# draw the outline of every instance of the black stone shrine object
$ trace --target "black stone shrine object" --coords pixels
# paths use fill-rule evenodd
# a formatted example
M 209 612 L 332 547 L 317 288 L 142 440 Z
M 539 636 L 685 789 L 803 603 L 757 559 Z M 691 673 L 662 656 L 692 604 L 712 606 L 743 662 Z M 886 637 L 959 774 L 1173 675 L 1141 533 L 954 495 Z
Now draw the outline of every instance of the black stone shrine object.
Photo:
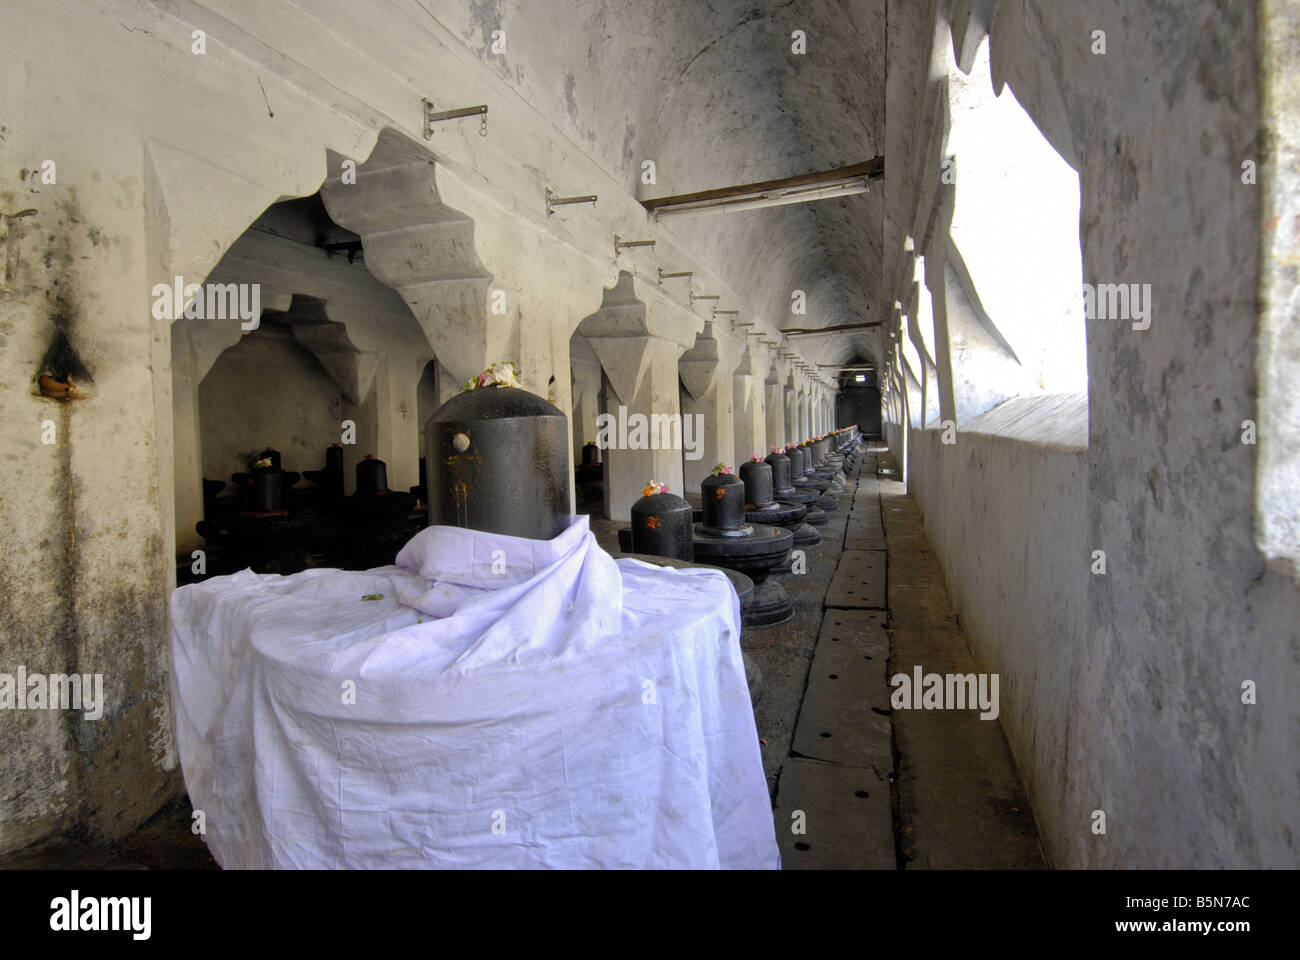
M 828 512 L 835 510 L 837 505 L 833 479 L 836 471 L 833 469 L 817 468 L 812 465 L 816 462 L 818 445 L 825 441 L 812 441 L 797 449 L 804 454 L 804 469 L 803 480 L 810 484 L 816 485 L 821 495 L 817 502 L 818 507 Z
M 815 489 L 806 488 L 797 488 L 791 483 L 792 458 L 784 454 L 769 454 L 765 461 L 773 468 L 774 495 L 780 500 L 803 505 L 807 511 L 803 519 L 806 524 L 816 527 L 825 525 L 829 519 L 826 513 L 815 505 L 820 495 Z
M 693 509 L 686 500 L 667 491 L 639 498 L 631 507 L 630 550 L 635 553 L 675 559 L 687 563 L 693 562 Z
M 795 501 L 779 501 L 774 498 L 774 471 L 769 461 L 750 461 L 740 466 L 739 472 L 746 489 L 746 521 L 752 523 L 768 524 L 790 530 L 794 537 L 794 544 L 799 547 L 819 545 L 821 541 L 820 534 L 805 522 L 806 506 Z
M 577 487 L 577 503 L 582 506 L 603 501 L 604 465 L 601 461 L 599 447 L 593 442 L 589 442 L 581 449 L 581 462 L 575 466 L 575 475 Z
M 324 513 L 338 513 L 344 496 L 344 475 L 343 450 L 340 445 L 335 444 L 325 450 L 325 464 L 322 469 L 304 471 L 305 478 L 315 485 L 317 508 Z
M 744 484 L 737 476 L 715 475 L 704 479 L 701 486 L 703 520 L 694 529 L 694 555 L 696 561 L 738 571 L 750 577 L 755 583 L 754 595 L 748 609 L 741 612 L 744 626 L 765 626 L 783 622 L 793 617 L 794 605 L 784 588 L 770 574 L 787 565 L 794 540 L 791 531 L 764 524 L 745 524 Z
M 426 426 L 426 456 L 429 479 L 429 524 L 459 526 L 497 534 L 543 540 L 557 537 L 570 524 L 569 503 L 568 446 L 571 441 L 566 416 L 548 402 L 521 389 L 494 384 L 463 392 L 451 398 L 432 415 Z
M 624 554 L 640 557 L 651 556 L 662 559 L 666 565 L 677 566 L 689 565 L 708 566 L 703 564 L 692 564 L 694 556 L 694 510 L 688 501 L 668 492 L 641 497 L 631 508 L 631 525 L 618 531 L 619 549 Z M 754 583 L 750 578 L 736 571 L 719 567 L 730 576 L 740 598 L 742 623 L 753 598 Z
M 355 465 L 356 489 L 353 495 L 344 499 L 340 507 L 341 530 L 339 566 L 345 569 L 368 569 L 393 562 L 401 547 L 409 537 L 404 527 L 417 502 L 417 494 L 388 490 L 386 463 L 370 454 Z

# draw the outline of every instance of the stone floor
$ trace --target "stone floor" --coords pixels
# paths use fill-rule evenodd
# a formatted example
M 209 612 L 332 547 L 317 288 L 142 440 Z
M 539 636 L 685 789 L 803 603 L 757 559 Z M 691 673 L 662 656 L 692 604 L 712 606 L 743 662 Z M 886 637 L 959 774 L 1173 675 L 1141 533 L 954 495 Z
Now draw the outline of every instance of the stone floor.
M 832 575 L 821 569 L 815 581 L 826 584 L 820 610 L 804 612 L 820 618 L 820 630 L 812 632 L 811 660 L 802 664 L 806 684 L 800 698 L 791 746 L 780 759 L 774 807 L 785 868 L 917 869 L 922 868 L 1040 868 L 1045 866 L 1032 813 L 999 724 L 968 710 L 892 710 L 888 677 L 920 665 L 928 673 L 978 673 L 952 609 L 940 566 L 925 537 L 921 514 L 898 480 L 897 466 L 883 446 L 863 454 L 836 516 L 844 546 L 826 552 L 838 562 Z M 759 704 L 759 731 L 763 734 L 763 704 Z M 787 670 L 796 675 L 801 664 L 791 662 Z
M 806 573 L 785 575 L 783 581 L 795 604 L 795 617 L 783 624 L 744 631 L 742 646 L 762 672 L 762 694 L 754 713 L 785 868 L 792 869 L 1040 868 L 1045 865 L 1032 812 L 999 724 L 968 710 L 892 710 L 888 676 L 922 666 L 926 672 L 967 673 L 979 672 L 952 609 L 940 566 L 926 539 L 920 513 L 898 478 L 898 470 L 886 448 L 877 446 L 863 452 L 821 534 L 822 544 L 806 549 Z M 200 839 L 191 832 L 189 804 L 183 797 L 164 808 L 143 828 L 110 849 L 63 837 L 0 858 L 3 868 L 215 869 Z M 617 553 L 617 525 L 593 515 L 592 528 L 602 546 Z

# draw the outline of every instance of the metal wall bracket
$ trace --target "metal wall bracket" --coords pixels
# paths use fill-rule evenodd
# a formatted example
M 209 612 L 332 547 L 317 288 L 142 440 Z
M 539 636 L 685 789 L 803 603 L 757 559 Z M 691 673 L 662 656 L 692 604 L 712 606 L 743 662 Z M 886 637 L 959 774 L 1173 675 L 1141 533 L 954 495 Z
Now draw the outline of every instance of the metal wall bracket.
M 614 242 L 615 256 L 617 257 L 623 248 L 640 247 L 650 247 L 655 246 L 656 240 L 623 241 L 619 235 L 614 235 Z
M 547 217 L 553 215 L 555 206 L 587 203 L 596 204 L 598 195 L 588 195 L 568 197 L 556 197 L 551 187 L 545 187 Z
M 693 304 L 698 301 L 716 301 L 720 300 L 720 295 L 695 295 L 692 291 L 689 295 L 689 302 Z
M 660 267 L 658 270 L 660 285 L 665 279 L 678 278 L 689 278 L 693 277 L 693 271 L 664 272 Z
M 481 136 L 486 136 L 486 116 L 488 112 L 488 105 L 480 105 L 441 111 L 436 111 L 432 102 L 426 98 L 422 98 L 423 110 L 423 132 L 425 139 L 431 139 L 434 131 L 433 124 L 442 121 L 480 115 L 483 119 L 480 132 Z

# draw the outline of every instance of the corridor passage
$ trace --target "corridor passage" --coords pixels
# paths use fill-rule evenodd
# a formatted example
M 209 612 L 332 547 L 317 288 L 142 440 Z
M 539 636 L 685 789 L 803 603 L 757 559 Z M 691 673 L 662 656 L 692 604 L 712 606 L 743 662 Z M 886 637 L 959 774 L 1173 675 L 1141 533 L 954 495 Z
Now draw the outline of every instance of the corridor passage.
M 5 0 L 0 11 L 0 463 L 0 865 L 234 869 L 1007 870 L 1055 905 L 1075 873 L 1228 870 L 1300 868 L 1300 0 L 105 0 Z M 873 891 L 944 880 L 868 877 Z
M 763 699 L 756 709 L 770 783 L 774 779 L 776 826 L 785 869 L 1039 868 L 1045 866 L 1033 815 L 997 719 L 981 720 L 974 709 L 891 709 L 890 677 L 921 667 L 925 673 L 970 675 L 980 672 L 953 612 L 939 564 L 926 539 L 916 505 L 896 479 L 896 465 L 885 447 L 876 445 L 861 457 L 824 537 L 808 586 L 819 592 L 817 611 L 803 609 L 811 598 L 795 594 L 800 618 L 820 621 L 805 646 L 789 646 L 784 656 L 762 655 L 767 639 L 743 644 L 764 663 L 765 685 L 782 665 L 781 680 L 805 679 L 797 701 Z

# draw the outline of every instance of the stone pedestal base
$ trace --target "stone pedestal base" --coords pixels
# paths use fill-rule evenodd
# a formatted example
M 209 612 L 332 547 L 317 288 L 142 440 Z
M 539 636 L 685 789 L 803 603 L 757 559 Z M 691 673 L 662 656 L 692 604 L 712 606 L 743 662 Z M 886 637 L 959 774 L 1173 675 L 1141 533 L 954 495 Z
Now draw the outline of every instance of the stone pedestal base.
M 742 612 L 742 622 L 744 626 L 760 627 L 782 623 L 792 618 L 794 614 L 794 604 L 788 593 L 780 582 L 774 578 L 770 577 L 755 585 L 753 598 L 747 612 Z
M 794 542 L 793 534 L 788 530 L 762 524 L 754 524 L 752 537 L 723 539 L 711 536 L 698 524 L 695 529 L 695 556 L 697 561 L 736 570 L 750 577 L 754 582 L 754 594 L 748 608 L 742 611 L 742 625 L 748 627 L 773 625 L 790 619 L 794 612 L 793 602 L 782 585 L 770 577 L 771 573 L 787 565 Z

